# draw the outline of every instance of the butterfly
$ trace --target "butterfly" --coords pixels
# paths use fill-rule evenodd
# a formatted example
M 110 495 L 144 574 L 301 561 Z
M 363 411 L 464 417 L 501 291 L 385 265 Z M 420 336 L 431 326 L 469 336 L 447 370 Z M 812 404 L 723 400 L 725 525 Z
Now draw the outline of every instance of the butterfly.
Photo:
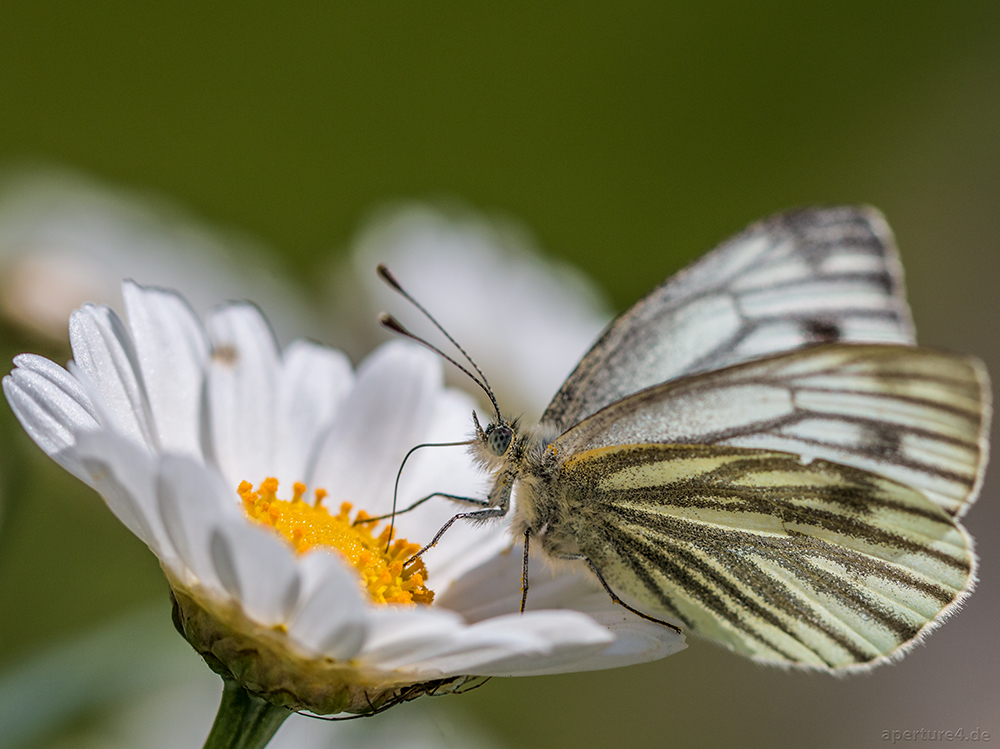
M 974 585 L 976 560 L 971 539 L 959 521 L 980 491 L 987 457 L 990 393 L 986 371 L 978 359 L 917 347 L 894 241 L 882 216 L 872 208 L 832 207 L 784 212 L 752 225 L 669 279 L 612 322 L 558 390 L 537 426 L 527 429 L 502 413 L 478 366 L 496 415 L 484 428 L 476 417 L 472 453 L 493 475 L 492 488 L 477 510 L 456 515 L 427 548 L 458 518 L 481 520 L 513 514 L 512 527 L 525 541 L 523 591 L 526 596 L 529 542 L 554 559 L 577 560 L 590 568 L 614 600 L 642 617 L 701 635 L 761 662 L 826 670 L 861 670 L 901 655 L 957 608 Z M 392 318 L 383 324 L 407 334 Z

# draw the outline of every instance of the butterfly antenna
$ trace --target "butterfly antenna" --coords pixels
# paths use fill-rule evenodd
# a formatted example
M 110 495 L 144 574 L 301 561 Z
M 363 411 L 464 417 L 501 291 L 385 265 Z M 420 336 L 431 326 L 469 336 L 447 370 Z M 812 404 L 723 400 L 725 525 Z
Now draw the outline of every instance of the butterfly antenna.
M 477 377 L 465 367 L 433 345 L 407 330 L 391 315 L 384 313 L 380 316 L 380 323 L 389 330 L 423 345 L 451 363 L 473 380 L 486 394 L 492 403 L 498 420 L 501 418 L 499 406 L 487 379 L 484 373 L 466 351 L 430 313 L 430 312 L 405 290 L 387 267 L 380 263 L 377 267 L 377 273 L 382 280 L 419 310 L 447 339 L 462 355 L 469 363 L 478 375 Z
M 493 406 L 499 420 L 500 414 L 498 404 L 488 383 L 485 384 L 481 381 L 465 367 L 435 346 L 406 329 L 398 320 L 388 313 L 382 313 L 379 318 L 380 325 L 397 334 L 410 339 L 422 345 L 452 364 L 465 374 L 485 392 Z

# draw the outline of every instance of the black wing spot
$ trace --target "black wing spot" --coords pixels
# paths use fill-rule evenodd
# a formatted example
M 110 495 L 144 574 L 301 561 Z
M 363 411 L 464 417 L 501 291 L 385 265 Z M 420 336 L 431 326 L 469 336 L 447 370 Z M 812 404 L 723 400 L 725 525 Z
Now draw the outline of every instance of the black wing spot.
M 813 342 L 820 343 L 834 342 L 840 340 L 842 336 L 842 331 L 838 325 L 829 321 L 814 319 L 807 319 L 802 322 L 802 326 L 804 331 Z
M 864 449 L 866 453 L 887 458 L 898 455 L 901 449 L 902 437 L 900 430 L 893 425 L 880 423 L 874 423 L 866 426 L 864 430 Z

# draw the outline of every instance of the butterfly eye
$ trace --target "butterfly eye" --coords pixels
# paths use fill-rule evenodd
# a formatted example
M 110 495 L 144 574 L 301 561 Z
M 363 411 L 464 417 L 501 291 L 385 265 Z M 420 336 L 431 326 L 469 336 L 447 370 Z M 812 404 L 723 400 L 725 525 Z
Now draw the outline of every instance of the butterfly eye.
M 505 425 L 500 425 L 487 430 L 487 439 L 490 450 L 496 455 L 500 456 L 504 454 L 509 446 L 512 439 L 512 432 L 511 428 Z

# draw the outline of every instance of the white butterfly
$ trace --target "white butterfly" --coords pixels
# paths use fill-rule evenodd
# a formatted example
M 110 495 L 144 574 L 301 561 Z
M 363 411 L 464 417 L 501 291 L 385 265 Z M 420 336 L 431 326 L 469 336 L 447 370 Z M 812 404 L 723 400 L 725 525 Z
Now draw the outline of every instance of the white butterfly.
M 486 519 L 505 516 L 518 489 L 513 526 L 525 539 L 525 572 L 532 539 L 551 557 L 586 562 L 617 601 L 648 619 L 661 612 L 687 629 L 761 661 L 831 670 L 864 668 L 901 654 L 956 608 L 973 588 L 975 563 L 971 540 L 958 521 L 978 494 L 986 462 L 990 395 L 986 371 L 977 359 L 917 348 L 891 232 L 877 210 L 841 206 L 788 212 L 754 224 L 660 286 L 612 323 L 555 395 L 536 428 L 524 431 L 500 413 L 483 429 L 477 421 L 473 453 L 496 477 L 487 499 L 469 501 L 482 507 L 454 518 Z

